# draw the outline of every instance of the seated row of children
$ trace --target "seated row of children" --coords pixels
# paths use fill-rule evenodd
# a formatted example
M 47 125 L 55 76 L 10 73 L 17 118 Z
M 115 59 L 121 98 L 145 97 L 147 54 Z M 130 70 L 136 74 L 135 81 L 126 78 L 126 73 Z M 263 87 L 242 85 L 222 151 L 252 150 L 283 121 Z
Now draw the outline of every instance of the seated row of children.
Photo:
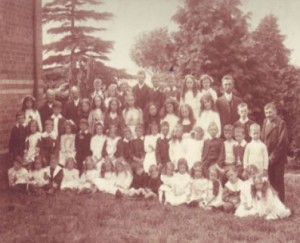
M 149 174 L 145 173 L 142 164 L 136 165 L 133 172 L 128 164 L 121 157 L 113 163 L 108 156 L 98 169 L 91 155 L 84 160 L 84 172 L 80 175 L 79 170 L 75 168 L 75 161 L 72 157 L 66 159 L 66 165 L 63 169 L 60 165 L 59 167 L 57 158 L 53 156 L 50 160 L 50 165 L 43 168 L 40 158 L 36 158 L 33 169 L 29 171 L 23 167 L 21 161 L 15 159 L 14 166 L 8 171 L 9 183 L 12 190 L 25 192 L 26 191 L 33 194 L 52 194 L 59 190 L 75 191 L 79 193 L 92 193 L 98 191 L 114 195 L 116 198 L 125 197 L 132 197 L 157 198 L 161 204 L 174 206 L 185 205 L 192 207 L 198 207 L 209 210 L 220 210 L 230 213 L 234 213 L 237 217 L 256 216 L 263 217 L 268 220 L 284 218 L 290 216 L 291 212 L 278 198 L 276 193 L 269 184 L 266 176 L 254 165 L 248 165 L 245 169 L 245 181 L 241 180 L 238 176 L 238 169 L 234 166 L 228 167 L 225 172 L 226 177 L 228 181 L 223 185 L 219 176 L 219 170 L 216 164 L 209 167 L 207 172 L 202 162 L 195 162 L 190 170 L 186 159 L 182 158 L 178 160 L 177 170 L 172 162 L 166 163 L 164 167 L 159 169 L 157 165 L 151 165 L 149 169 Z

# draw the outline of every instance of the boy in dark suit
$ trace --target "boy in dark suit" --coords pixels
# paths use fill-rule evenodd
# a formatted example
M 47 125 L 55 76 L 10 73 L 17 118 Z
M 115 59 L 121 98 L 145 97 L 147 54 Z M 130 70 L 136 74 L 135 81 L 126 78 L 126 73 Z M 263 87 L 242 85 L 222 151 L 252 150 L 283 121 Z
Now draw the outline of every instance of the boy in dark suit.
M 157 105 L 158 109 L 158 111 L 160 111 L 164 103 L 164 95 L 162 91 L 160 89 L 159 84 L 159 80 L 158 76 L 154 75 L 152 78 L 152 82 L 153 88 L 151 90 L 150 94 L 149 101 L 153 102 Z
M 248 116 L 248 105 L 245 103 L 243 102 L 238 105 L 238 113 L 240 117 L 240 119 L 234 123 L 234 127 L 243 127 L 245 132 L 245 140 L 248 142 L 252 141 L 251 140 L 251 138 L 249 134 L 250 128 L 251 125 L 255 123 L 255 122 L 249 119 Z
M 227 75 L 222 78 L 222 86 L 224 90 L 224 95 L 220 97 L 216 100 L 216 106 L 218 111 L 220 115 L 221 125 L 222 129 L 225 125 L 229 124 L 232 124 L 239 119 L 237 106 L 243 101 L 241 99 L 233 94 L 234 81 L 232 77 L 232 76 Z
M 80 131 L 76 134 L 75 138 L 75 142 L 76 154 L 75 158 L 77 162 L 77 166 L 80 173 L 80 175 L 83 171 L 83 162 L 87 156 L 91 156 L 92 154 L 92 152 L 90 148 L 91 135 L 88 131 L 88 120 L 86 119 L 81 119 L 79 123 L 79 125 Z
M 45 123 L 45 132 L 42 134 L 40 142 L 40 154 L 42 158 L 42 162 L 44 166 L 48 166 L 49 165 L 51 156 L 52 156 L 57 153 L 57 145 L 58 141 L 57 140 L 57 136 L 53 130 L 53 121 L 51 120 L 46 120 Z
M 211 123 L 208 128 L 211 138 L 206 140 L 204 143 L 202 157 L 202 161 L 204 169 L 208 176 L 208 171 L 210 167 L 211 166 L 215 165 L 220 172 L 224 172 L 221 169 L 224 163 L 225 159 L 225 148 L 223 140 L 221 138 L 217 138 L 218 129 L 216 124 L 215 123 Z
M 158 138 L 156 148 L 156 158 L 159 168 L 163 168 L 166 164 L 166 163 L 170 161 L 169 154 L 169 139 L 167 138 L 168 136 L 169 130 L 169 126 L 168 122 L 164 121 L 161 125 L 161 136 L 162 137 Z
M 24 127 L 25 116 L 24 112 L 20 111 L 21 112 L 17 112 L 16 117 L 16 125 L 12 128 L 9 143 L 9 153 L 12 154 L 14 159 L 19 156 L 22 158 L 23 158 L 25 146 L 25 142 L 27 135 L 27 130 L 25 126 Z
M 138 83 L 138 84 L 133 87 L 133 93 L 135 98 L 135 102 L 136 106 L 137 106 L 143 110 L 146 106 L 148 102 L 149 96 L 151 92 L 151 90 L 145 83 L 146 75 L 144 71 L 139 71 L 137 75 Z
M 145 156 L 144 143 L 144 129 L 142 123 L 141 125 L 137 125 L 135 130 L 136 134 L 136 138 L 132 140 L 132 151 L 133 159 L 132 168 L 134 169 L 137 163 L 138 164 L 143 164 Z
M 49 181 L 47 185 L 44 186 L 45 191 L 46 189 L 47 194 L 53 194 L 57 191 L 60 190 L 61 183 L 63 178 L 63 172 L 62 168 L 58 165 L 58 159 L 54 156 L 52 156 L 50 160 L 50 164 L 49 166 L 45 168 L 45 175 L 44 173 L 45 180 L 47 180 Z
M 123 130 L 123 139 L 121 139 L 117 142 L 119 143 L 118 147 L 120 148 L 121 152 L 121 157 L 123 157 L 126 162 L 130 165 L 132 165 L 133 159 L 133 154 L 132 156 L 133 151 L 132 146 L 132 133 L 129 127 L 125 127 Z

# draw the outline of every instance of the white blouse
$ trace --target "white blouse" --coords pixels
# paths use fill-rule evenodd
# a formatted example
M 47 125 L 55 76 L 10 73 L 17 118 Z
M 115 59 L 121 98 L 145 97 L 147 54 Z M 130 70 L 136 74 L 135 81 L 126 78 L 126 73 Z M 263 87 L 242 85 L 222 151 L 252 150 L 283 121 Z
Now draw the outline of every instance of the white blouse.
M 218 113 L 218 112 L 211 110 L 203 110 L 200 114 L 196 121 L 196 125 L 194 126 L 200 126 L 204 131 L 204 137 L 205 139 L 210 138 L 210 136 L 208 130 L 209 126 L 212 122 L 216 123 L 216 124 L 218 128 L 217 138 L 219 138 L 221 135 L 221 124 L 220 117 Z

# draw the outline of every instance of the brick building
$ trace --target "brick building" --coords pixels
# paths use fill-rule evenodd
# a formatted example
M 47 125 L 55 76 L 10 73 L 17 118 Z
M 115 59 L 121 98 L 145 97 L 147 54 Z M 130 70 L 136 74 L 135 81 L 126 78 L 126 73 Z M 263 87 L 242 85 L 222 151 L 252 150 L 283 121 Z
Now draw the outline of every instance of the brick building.
M 15 122 L 15 114 L 21 107 L 21 101 L 24 96 L 30 94 L 38 97 L 41 91 L 39 87 L 41 83 L 42 71 L 42 41 L 41 18 L 41 0 L 1 0 L 0 3 L 0 112 L 0 156 L 7 153 L 7 148 L 10 131 Z

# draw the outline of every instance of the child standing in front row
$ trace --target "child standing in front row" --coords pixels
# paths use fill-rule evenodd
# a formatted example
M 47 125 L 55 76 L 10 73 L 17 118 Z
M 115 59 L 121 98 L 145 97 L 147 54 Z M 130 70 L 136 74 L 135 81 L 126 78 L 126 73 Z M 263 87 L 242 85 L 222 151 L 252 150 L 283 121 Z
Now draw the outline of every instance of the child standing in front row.
M 136 164 L 143 164 L 145 156 L 144 143 L 144 129 L 142 124 L 138 125 L 137 125 L 135 130 L 136 134 L 136 138 L 133 139 L 131 143 L 132 147 L 132 155 L 133 159 L 132 168 L 133 170 L 135 168 Z
M 25 142 L 27 134 L 27 130 L 24 123 L 25 121 L 25 116 L 24 112 L 20 111 L 21 112 L 17 112 L 16 117 L 16 123 L 14 127 L 12 128 L 9 143 L 9 153 L 12 154 L 14 159 L 18 156 L 22 157 L 23 159 L 25 144 Z
M 257 124 L 252 124 L 250 127 L 250 135 L 252 139 L 250 143 L 248 143 L 245 149 L 245 151 L 243 161 L 243 165 L 245 169 L 248 165 L 254 164 L 257 167 L 260 173 L 265 173 L 263 174 L 267 175 L 268 165 L 268 161 L 269 161 L 267 148 L 265 144 L 260 140 L 260 126 Z
M 74 158 L 75 158 L 76 153 L 75 146 L 75 135 L 73 132 L 75 125 L 73 121 L 71 120 L 67 120 L 64 125 L 64 130 L 62 135 L 60 138 L 59 160 L 59 164 L 63 167 L 65 166 L 66 159 L 71 157 Z
M 96 163 L 96 164 L 101 162 L 102 158 L 102 153 L 105 141 L 106 141 L 106 137 L 103 133 L 103 128 L 104 130 L 103 124 L 99 121 L 94 124 L 94 132 L 93 130 L 94 135 L 91 139 L 90 146 L 90 150 L 91 148 L 93 158 Z
M 121 152 L 120 143 L 119 144 L 120 137 L 117 136 L 117 127 L 113 125 L 111 125 L 108 131 L 108 136 L 107 136 L 103 146 L 102 152 L 102 156 L 103 158 L 107 158 L 108 157 L 114 163 L 116 159 L 120 157 L 121 156 Z
M 159 167 L 162 168 L 166 165 L 166 163 L 170 161 L 169 156 L 169 141 L 168 136 L 169 130 L 169 126 L 168 122 L 165 121 L 161 123 L 161 135 L 158 139 L 157 141 L 155 155 L 156 153 L 156 160 Z
M 44 166 L 48 166 L 49 165 L 51 156 L 56 154 L 57 142 L 57 134 L 54 132 L 53 127 L 53 121 L 51 120 L 46 120 L 44 125 L 45 127 L 45 132 L 43 132 L 41 136 L 40 147 L 40 155 L 42 159 L 42 162 Z
M 34 161 L 35 157 L 39 155 L 40 151 L 41 132 L 38 132 L 38 125 L 36 121 L 35 120 L 31 120 L 28 125 L 29 127 L 30 134 L 26 139 L 25 143 L 24 158 L 24 166 L 27 167 L 31 168 Z
M 235 159 L 235 164 L 240 178 L 242 176 L 243 170 L 243 161 L 245 149 L 247 143 L 245 139 L 245 129 L 242 127 L 235 127 L 234 130 L 234 135 L 236 142 L 234 146 L 233 147 L 233 151 Z

